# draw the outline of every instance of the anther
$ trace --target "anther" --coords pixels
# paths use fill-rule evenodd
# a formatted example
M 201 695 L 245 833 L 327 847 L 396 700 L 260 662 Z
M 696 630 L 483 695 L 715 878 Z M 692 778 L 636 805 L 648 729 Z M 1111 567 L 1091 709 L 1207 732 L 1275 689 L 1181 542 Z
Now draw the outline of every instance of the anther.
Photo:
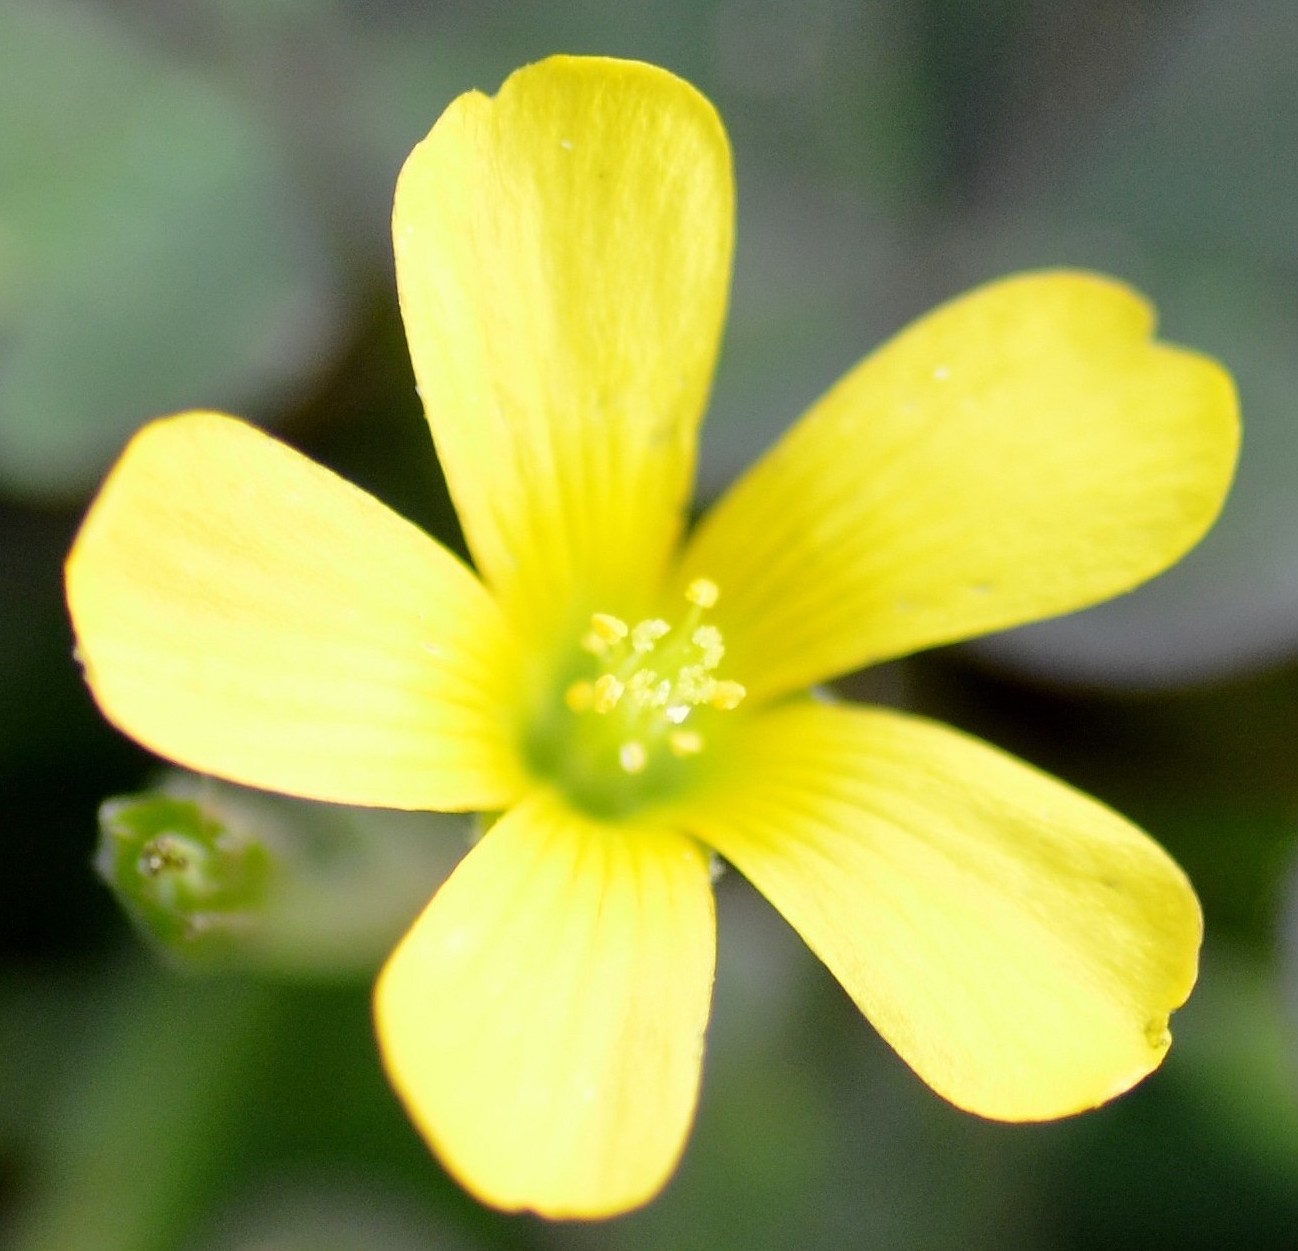
M 625 639 L 629 631 L 627 624 L 619 618 L 610 614 L 597 612 L 592 615 L 591 622 L 591 631 L 610 644 L 615 644 Z
M 691 641 L 703 651 L 702 664 L 706 670 L 716 669 L 723 657 L 725 650 L 720 629 L 711 625 L 701 625 L 693 633 Z
M 598 656 L 604 656 L 611 647 L 625 639 L 629 631 L 628 625 L 619 618 L 610 614 L 597 612 L 592 615 L 589 629 L 581 641 L 582 648 L 589 653 Z
M 632 646 L 637 653 L 646 653 L 653 650 L 656 642 L 665 636 L 670 632 L 670 625 L 664 620 L 655 618 L 641 621 L 630 631 Z
M 664 708 L 669 702 L 672 692 L 672 684 L 668 678 L 661 678 L 647 690 L 644 702 L 646 707 L 654 709 Z
M 704 744 L 702 735 L 698 732 L 693 730 L 674 730 L 668 737 L 668 747 L 674 756 L 681 758 L 699 754 L 703 749 Z
M 710 702 L 717 683 L 708 673 L 703 665 L 687 665 L 680 670 L 677 682 L 677 690 L 680 700 L 692 705 Z
M 592 706 L 597 713 L 606 714 L 610 712 L 616 707 L 622 696 L 625 688 L 623 682 L 613 674 L 605 673 L 598 678 L 593 685 L 592 694 Z
M 622 744 L 619 750 L 619 762 L 623 770 L 629 774 L 638 774 L 645 769 L 647 762 L 647 752 L 645 746 L 639 740 L 632 740 Z
M 568 708 L 575 713 L 579 713 L 587 711 L 593 707 L 595 700 L 595 691 L 594 684 L 586 680 L 580 680 L 572 683 L 565 692 L 565 702 Z
M 685 591 L 685 597 L 687 601 L 703 609 L 710 609 L 715 605 L 719 597 L 719 590 L 715 582 L 706 578 L 696 578 L 689 583 Z
M 700 731 L 694 718 L 699 709 L 731 710 L 746 698 L 746 688 L 738 682 L 718 679 L 715 675 L 726 655 L 721 629 L 702 621 L 704 613 L 718 602 L 719 590 L 709 578 L 691 580 L 683 595 L 691 608 L 675 626 L 656 616 L 629 623 L 609 613 L 592 613 L 581 647 L 596 659 L 592 676 L 572 682 L 563 694 L 568 709 L 577 714 L 593 712 L 607 718 L 604 731 L 588 721 L 592 747 L 602 741 L 614 752 L 618 768 L 627 776 L 646 774 L 664 753 L 683 761 L 706 751 L 706 724 Z
M 731 710 L 738 706 L 746 695 L 746 688 L 738 682 L 726 680 L 716 682 L 708 701 L 712 707 L 721 710 Z
M 658 674 L 650 669 L 638 669 L 632 674 L 627 683 L 627 690 L 629 697 L 636 707 L 653 707 L 654 695 L 660 680 Z

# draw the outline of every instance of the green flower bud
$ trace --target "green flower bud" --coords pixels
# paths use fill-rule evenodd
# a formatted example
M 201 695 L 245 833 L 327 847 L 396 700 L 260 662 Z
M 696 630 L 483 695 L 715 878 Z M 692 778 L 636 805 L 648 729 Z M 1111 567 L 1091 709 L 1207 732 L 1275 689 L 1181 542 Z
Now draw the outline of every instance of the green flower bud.
M 469 818 L 426 813 L 390 813 L 284 799 L 179 773 L 158 789 L 106 801 L 100 809 L 100 842 L 94 865 L 139 931 L 171 960 L 193 967 L 240 967 L 318 976 L 370 976 L 463 853 L 470 831 Z
M 199 961 L 218 957 L 241 943 L 258 925 L 275 868 L 273 856 L 264 842 L 199 802 L 161 791 L 105 801 L 99 812 L 101 839 L 94 864 L 139 929 L 166 950 Z

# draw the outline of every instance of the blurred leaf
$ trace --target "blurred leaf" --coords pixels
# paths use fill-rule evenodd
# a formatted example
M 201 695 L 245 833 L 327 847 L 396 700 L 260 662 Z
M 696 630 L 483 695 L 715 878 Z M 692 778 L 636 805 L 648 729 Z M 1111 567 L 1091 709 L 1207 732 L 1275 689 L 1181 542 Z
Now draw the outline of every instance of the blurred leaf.
M 196 1244 L 204 1251 L 463 1251 L 467 1243 L 447 1236 L 434 1214 L 388 1186 L 341 1169 L 332 1177 L 327 1170 L 316 1170 L 305 1176 L 291 1176 L 272 1179 L 217 1219 L 222 1230 L 212 1239 Z
M 716 60 L 695 81 L 716 103 L 732 139 L 736 165 L 738 227 L 731 312 L 700 451 L 700 501 L 717 496 L 845 372 L 896 328 L 894 308 L 881 296 L 907 268 L 907 239 L 915 218 L 930 209 L 945 175 L 944 121 L 922 58 L 923 16 L 915 4 L 889 0 L 864 5 L 837 0 L 790 6 L 777 0 L 726 0 L 713 6 L 707 27 Z
M 1280 983 L 1267 961 L 1221 943 L 1207 945 L 1199 985 L 1188 1006 L 1178 1016 L 1175 1080 L 1181 1083 L 1183 1093 L 1214 1126 L 1214 1133 L 1236 1153 L 1248 1159 L 1253 1170 L 1292 1195 L 1298 1195 L 1298 1054 Z
M 901 249 L 897 227 L 871 211 L 860 195 L 835 194 L 815 185 L 790 185 L 761 174 L 742 179 L 737 192 L 739 225 L 732 306 L 712 403 L 702 432 L 699 479 L 701 501 L 719 495 L 807 408 L 890 331 L 886 311 L 872 301 Z
M 340 314 L 332 269 L 310 207 L 293 188 L 284 158 L 241 106 L 184 68 L 131 41 L 108 12 L 64 0 L 0 0 L 0 321 L 0 484 L 26 494 L 72 496 L 93 484 L 131 432 L 148 417 L 195 405 L 228 408 L 268 420 L 288 389 L 318 365 Z
M 1298 50 L 1298 8 L 1287 0 L 1238 0 L 1230 5 L 1202 3 L 1189 8 L 1164 27 L 1163 47 L 1147 60 L 1148 75 L 1129 92 L 1114 97 L 1091 145 L 1067 158 L 1059 192 L 1085 217 L 1112 220 L 1168 247 L 1235 248 L 1272 267 L 1295 264 L 1294 229 L 1298 222 L 1298 163 L 1284 158 L 1298 149 L 1298 94 L 1294 90 L 1294 68 Z
M 115 964 L 100 959 L 54 975 L 0 977 L 0 1158 L 13 1184 L 0 1205 L 0 1245 L 7 1251 L 227 1251 L 268 1251 L 276 1238 L 319 1236 L 311 1251 L 333 1249 L 324 1236 L 356 1235 L 344 1251 L 456 1251 L 472 1243 L 459 1230 L 477 1229 L 487 1245 L 528 1247 L 528 1221 L 482 1210 L 439 1169 L 384 1079 L 372 1030 L 368 985 L 260 982 L 230 977 L 180 978 L 134 961 Z
M 1265 961 L 1211 941 L 1205 949 L 1199 984 L 1186 1007 L 1173 1018 L 1175 1042 L 1162 1070 L 1106 1113 L 1085 1116 L 1070 1125 L 1071 1153 L 1060 1159 L 1051 1190 L 1041 1196 L 1054 1226 L 1053 1249 L 1084 1251 L 1099 1247 L 1175 1247 L 1184 1251 L 1211 1251 L 1240 1244 L 1254 1251 L 1289 1251 L 1298 1217 L 1298 1105 L 1293 1078 L 1292 1040 L 1284 1035 L 1277 983 Z
M 230 1166 L 230 1120 L 237 1107 L 230 1095 L 239 1086 L 247 1049 L 264 1023 L 268 994 L 260 988 L 230 983 L 162 981 L 119 970 L 102 971 L 94 985 L 79 985 L 78 1025 L 54 1043 L 61 1077 L 32 1132 L 32 1152 L 38 1170 L 10 1224 L 0 1231 L 13 1251 L 173 1251 L 177 1229 L 221 1182 L 221 1170 Z

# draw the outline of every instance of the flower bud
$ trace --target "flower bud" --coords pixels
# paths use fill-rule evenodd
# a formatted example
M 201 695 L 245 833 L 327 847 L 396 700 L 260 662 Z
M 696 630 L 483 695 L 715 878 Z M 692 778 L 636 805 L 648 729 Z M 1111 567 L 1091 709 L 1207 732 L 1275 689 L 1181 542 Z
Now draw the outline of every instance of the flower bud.
M 276 865 L 269 847 L 255 835 L 199 801 L 159 791 L 105 801 L 99 813 L 101 836 L 95 864 L 139 930 L 167 951 L 197 962 L 217 958 L 243 943 L 258 927 Z
M 249 968 L 316 976 L 370 976 L 466 849 L 470 831 L 468 818 L 440 814 L 383 812 L 286 799 L 179 773 L 157 789 L 105 801 L 100 810 L 100 843 L 94 864 L 138 930 L 170 959 L 191 967 Z

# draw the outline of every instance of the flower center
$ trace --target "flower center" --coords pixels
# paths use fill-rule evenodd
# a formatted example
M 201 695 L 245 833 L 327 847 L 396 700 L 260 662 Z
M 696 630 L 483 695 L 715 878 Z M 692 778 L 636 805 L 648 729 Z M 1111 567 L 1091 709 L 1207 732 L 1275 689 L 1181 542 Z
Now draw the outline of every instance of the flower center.
M 678 791 L 708 748 L 714 714 L 735 709 L 747 693 L 740 683 L 716 676 L 726 651 L 720 630 L 703 619 L 718 600 L 718 589 L 711 580 L 699 578 L 686 587 L 686 616 L 676 625 L 656 616 L 631 624 L 611 614 L 596 612 L 580 642 L 580 657 L 562 688 L 562 708 L 541 719 L 530 738 L 529 754 L 539 771 L 557 780 L 575 802 L 599 816 L 621 816 Z

